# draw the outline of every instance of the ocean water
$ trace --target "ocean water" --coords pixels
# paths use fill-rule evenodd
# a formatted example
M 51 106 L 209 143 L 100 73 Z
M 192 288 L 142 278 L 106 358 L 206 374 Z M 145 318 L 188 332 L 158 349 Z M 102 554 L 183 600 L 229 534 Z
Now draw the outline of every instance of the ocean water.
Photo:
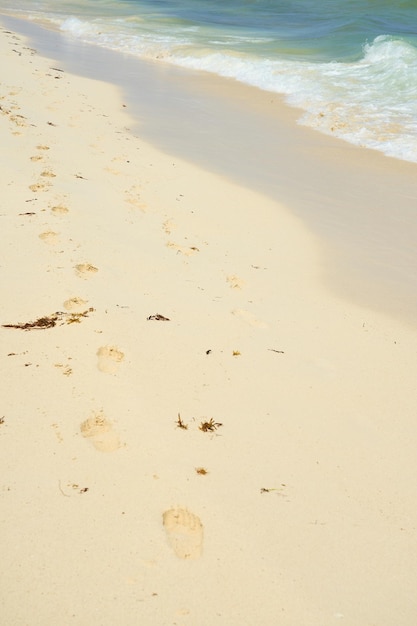
M 67 0 L 20 0 L 18 4 L 9 0 L 0 0 L 0 11 L 49 25 L 75 39 L 140 57 L 222 75 L 265 90 L 282 94 L 288 103 L 303 110 L 298 122 L 357 145 L 368 147 L 400 159 L 417 162 L 417 0 Z

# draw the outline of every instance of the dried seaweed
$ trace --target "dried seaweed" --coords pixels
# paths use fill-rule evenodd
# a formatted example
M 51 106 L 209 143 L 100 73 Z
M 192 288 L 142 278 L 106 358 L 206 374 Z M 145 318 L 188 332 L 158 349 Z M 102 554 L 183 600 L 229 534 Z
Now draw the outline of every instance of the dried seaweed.
M 160 321 L 170 321 L 170 319 L 160 314 L 154 314 L 156 315 L 151 315 L 147 317 L 148 322 L 149 321 L 151 320 Z
M 74 313 L 56 312 L 48 316 L 41 317 L 32 322 L 9 324 L 3 324 L 2 327 L 7 328 L 11 328 L 25 330 L 49 329 L 55 327 L 59 321 L 60 325 L 67 324 L 80 323 L 81 319 L 87 317 L 89 313 L 95 310 L 92 308 L 80 313 Z
M 188 425 L 183 422 L 181 417 L 180 414 L 181 413 L 178 413 L 178 417 L 176 421 L 177 427 L 178 428 L 180 428 L 186 430 L 188 429 Z
M 20 323 L 14 324 L 5 324 L 1 327 L 8 328 L 13 328 L 25 330 L 42 329 L 50 328 L 55 327 L 60 314 L 56 313 L 50 316 L 46 316 L 39 318 L 33 322 Z
M 213 418 L 209 418 L 211 419 L 209 421 L 201 422 L 199 429 L 204 432 L 213 432 L 223 425 L 221 424 L 223 423 L 214 422 Z

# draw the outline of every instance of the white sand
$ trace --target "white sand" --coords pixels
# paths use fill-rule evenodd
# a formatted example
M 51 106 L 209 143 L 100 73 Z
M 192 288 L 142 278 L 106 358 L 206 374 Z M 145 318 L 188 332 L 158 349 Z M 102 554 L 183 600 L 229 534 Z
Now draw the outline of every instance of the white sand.
M 321 250 L 301 223 L 275 202 L 153 149 L 128 131 L 132 121 L 120 95 L 113 86 L 70 75 L 29 49 L 23 37 L 0 31 L 1 251 L 1 325 L 26 324 L 46 317 L 56 325 L 47 329 L 0 328 L 1 406 L 1 622 L 7 626 L 94 625 L 286 626 L 414 626 L 417 614 L 415 400 L 416 330 L 399 322 L 336 297 L 321 285 Z

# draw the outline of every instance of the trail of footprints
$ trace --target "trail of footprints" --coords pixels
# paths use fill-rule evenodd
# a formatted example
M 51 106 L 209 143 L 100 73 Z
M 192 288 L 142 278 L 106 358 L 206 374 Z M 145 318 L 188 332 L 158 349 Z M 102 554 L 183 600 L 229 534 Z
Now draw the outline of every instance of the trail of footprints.
M 203 524 L 198 516 L 186 508 L 176 506 L 167 510 L 162 514 L 162 525 L 166 535 L 167 543 L 176 557 L 182 560 L 196 560 L 202 555 L 204 534 Z M 91 448 L 101 453 L 111 453 L 120 449 L 123 445 L 114 424 L 101 410 L 93 413 L 79 424 L 79 432 L 81 436 Z M 53 188 L 56 175 L 48 163 L 49 145 L 39 144 L 30 159 L 34 165 L 39 167 L 37 180 L 27 186 L 33 194 L 50 192 Z M 106 375 L 116 375 L 126 356 L 116 345 L 105 345 L 98 348 L 96 355 L 98 370 Z M 24 116 L 17 113 L 19 109 L 17 102 L 13 100 L 7 107 L 2 104 L 0 99 L 0 113 L 8 116 L 15 133 L 19 133 L 30 125 Z M 146 205 L 142 202 L 138 187 L 134 186 L 125 191 L 125 201 L 133 208 L 146 212 Z M 98 268 L 87 261 L 75 265 L 73 269 L 77 277 L 87 281 L 99 272 Z M 189 258 L 201 251 L 194 245 L 180 245 L 169 239 L 165 245 L 176 253 Z M 68 312 L 81 313 L 86 310 L 88 302 L 81 297 L 75 296 L 64 302 L 63 306 Z M 237 308 L 232 314 L 251 326 L 265 327 L 264 323 L 253 316 L 250 312 Z M 63 218 L 70 212 L 64 201 L 52 202 L 48 204 L 52 215 Z M 47 245 L 53 246 L 59 242 L 59 233 L 49 228 L 37 236 Z M 226 282 L 232 290 L 241 290 L 245 284 L 237 275 L 227 275 Z M 167 219 L 162 226 L 164 233 L 169 237 L 177 227 L 173 220 Z M 9 96 L 15 96 L 18 92 L 10 91 Z
M 203 543 L 203 526 L 199 517 L 186 508 L 174 507 L 165 511 L 162 516 L 162 523 L 166 536 L 168 545 L 176 557 L 182 560 L 196 560 L 202 555 Z M 120 449 L 123 445 L 113 423 L 101 410 L 93 413 L 80 424 L 79 430 L 82 437 L 92 448 L 100 453 L 111 453 Z M 97 367 L 100 372 L 111 375 L 116 374 L 125 357 L 124 353 L 115 345 L 105 345 L 98 348 L 96 355 L 97 359 Z M 69 312 L 75 313 L 84 311 L 89 302 L 75 295 L 64 302 L 63 306 Z M 98 273 L 98 268 L 89 263 L 80 263 L 75 265 L 74 270 L 77 276 L 81 279 L 86 280 Z M 48 245 L 55 245 L 59 239 L 59 233 L 49 229 L 39 234 L 39 238 Z M 185 247 L 168 241 L 167 246 L 189 257 L 199 250 L 195 247 Z M 50 148 L 45 145 L 40 145 L 36 147 L 41 153 L 31 157 L 31 162 L 44 164 L 45 160 L 44 155 Z M 51 214 L 59 216 L 64 216 L 70 211 L 62 202 L 51 206 Z M 53 183 L 40 181 L 29 186 L 31 192 L 48 191 Z M 128 202 L 143 210 L 145 206 L 134 198 L 131 189 L 128 193 Z M 56 177 L 51 170 L 44 168 L 39 176 L 52 179 Z M 164 229 L 168 235 L 173 223 L 165 223 Z M 57 440 L 62 442 L 62 437 Z
M 167 536 L 168 543 L 177 557 L 184 560 L 197 558 L 202 554 L 203 534 L 203 527 L 199 518 L 185 508 L 172 508 L 163 513 L 162 524 Z M 99 411 L 92 414 L 80 424 L 80 434 L 92 448 L 101 453 L 112 453 L 122 446 L 119 435 L 112 422 L 103 412 Z M 32 164 L 41 166 L 37 180 L 27 185 L 32 194 L 47 193 L 52 189 L 56 175 L 48 164 L 47 156 L 50 149 L 48 145 L 36 145 L 37 152 L 30 157 Z M 124 354 L 118 347 L 105 345 L 97 350 L 97 367 L 101 373 L 115 375 L 124 358 Z M 30 125 L 26 118 L 17 112 L 19 108 L 18 103 L 13 100 L 7 106 L 3 103 L 4 95 L 0 99 L 0 114 L 7 116 L 12 126 L 12 134 L 19 134 Z M 74 270 L 78 278 L 86 280 L 97 274 L 98 268 L 87 262 L 75 264 Z M 88 301 L 76 296 L 65 301 L 64 308 L 70 312 L 81 312 L 85 310 Z M 141 201 L 136 186 L 126 191 L 126 200 L 130 205 L 143 211 L 147 208 Z M 38 235 L 40 240 L 49 245 L 55 245 L 59 239 L 59 233 L 49 228 Z M 70 211 L 63 202 L 50 205 L 51 214 L 57 216 L 64 216 Z M 184 249 L 173 244 L 174 249 L 185 254 L 189 254 L 197 251 Z M 20 92 L 12 89 L 8 91 L 11 98 Z M 57 441 L 63 442 L 60 434 Z M 14 40 L 20 40 L 13 35 Z M 28 49 L 32 55 L 33 50 Z M 81 491 L 86 492 L 87 488 Z

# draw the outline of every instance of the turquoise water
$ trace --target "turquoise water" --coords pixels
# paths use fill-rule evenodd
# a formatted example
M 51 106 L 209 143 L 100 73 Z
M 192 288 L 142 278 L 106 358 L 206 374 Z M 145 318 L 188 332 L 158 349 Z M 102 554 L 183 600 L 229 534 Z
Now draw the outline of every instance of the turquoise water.
M 303 110 L 299 122 L 357 145 L 373 148 L 393 157 L 417 162 L 417 2 L 377 0 L 180 0 L 92 0 L 76 1 L 21 0 L 17 9 L 14 1 L 0 0 L 0 11 L 33 20 L 46 22 L 73 38 L 141 57 L 194 69 L 207 71 L 283 95 L 288 103 Z

